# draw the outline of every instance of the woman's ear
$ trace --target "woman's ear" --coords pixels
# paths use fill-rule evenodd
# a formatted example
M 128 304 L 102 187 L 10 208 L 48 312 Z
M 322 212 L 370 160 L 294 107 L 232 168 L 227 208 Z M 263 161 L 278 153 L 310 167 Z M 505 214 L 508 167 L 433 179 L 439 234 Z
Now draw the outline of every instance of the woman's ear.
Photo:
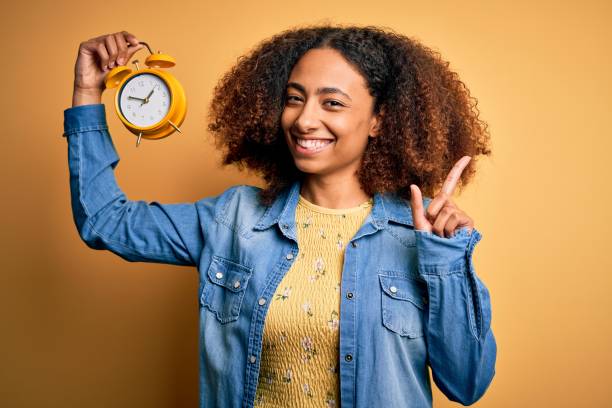
M 384 112 L 381 108 L 381 112 L 373 116 L 370 123 L 369 136 L 371 137 L 375 137 L 379 135 L 380 129 L 381 127 L 384 114 Z

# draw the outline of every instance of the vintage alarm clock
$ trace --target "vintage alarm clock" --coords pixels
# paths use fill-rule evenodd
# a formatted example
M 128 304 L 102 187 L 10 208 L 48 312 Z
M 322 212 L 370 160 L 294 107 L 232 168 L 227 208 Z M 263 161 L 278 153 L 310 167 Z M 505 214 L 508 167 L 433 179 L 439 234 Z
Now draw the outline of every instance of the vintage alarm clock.
M 115 110 L 120 119 L 130 132 L 137 136 L 136 147 L 140 145 L 142 138 L 149 139 L 160 139 L 168 136 L 175 131 L 182 133 L 179 127 L 185 119 L 187 108 L 185 93 L 183 87 L 175 77 L 161 68 L 171 68 L 176 64 L 174 58 L 160 51 L 153 53 L 147 43 L 141 41 L 147 48 L 150 54 L 143 63 L 149 68 L 139 68 L 137 59 L 132 62 L 137 67 L 135 71 L 126 66 L 118 66 L 112 69 L 105 77 L 105 88 L 118 88 L 115 99 Z

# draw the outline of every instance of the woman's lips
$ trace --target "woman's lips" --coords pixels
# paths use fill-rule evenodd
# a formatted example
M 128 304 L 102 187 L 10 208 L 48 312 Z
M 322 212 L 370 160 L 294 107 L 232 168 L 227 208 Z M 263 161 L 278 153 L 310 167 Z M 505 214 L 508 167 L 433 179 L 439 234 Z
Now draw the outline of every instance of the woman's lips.
M 326 144 L 319 146 L 310 148 L 301 146 L 298 141 L 296 136 L 292 135 L 296 151 L 303 155 L 311 155 L 316 154 L 326 149 L 335 142 L 334 140 L 328 139 L 315 139 L 320 142 L 325 142 Z M 312 140 L 314 139 L 309 139 Z

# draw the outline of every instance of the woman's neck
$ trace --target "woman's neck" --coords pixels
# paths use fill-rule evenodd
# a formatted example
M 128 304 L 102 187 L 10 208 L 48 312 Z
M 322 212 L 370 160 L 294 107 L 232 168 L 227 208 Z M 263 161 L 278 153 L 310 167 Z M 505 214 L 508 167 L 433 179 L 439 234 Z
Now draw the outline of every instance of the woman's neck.
M 305 175 L 302 184 L 300 194 L 307 200 L 319 206 L 329 208 L 339 209 L 356 207 L 365 202 L 370 198 L 362 189 L 356 177 L 349 178 L 345 177 L 323 177 L 316 175 Z

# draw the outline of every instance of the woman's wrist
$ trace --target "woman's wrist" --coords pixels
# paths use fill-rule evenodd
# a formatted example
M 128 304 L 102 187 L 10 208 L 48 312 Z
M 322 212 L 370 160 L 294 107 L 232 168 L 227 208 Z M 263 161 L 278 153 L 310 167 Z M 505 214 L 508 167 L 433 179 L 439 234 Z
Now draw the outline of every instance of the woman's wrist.
M 83 105 L 92 104 L 101 104 L 102 90 L 82 89 L 75 86 L 74 88 L 72 102 L 72 107 Z

